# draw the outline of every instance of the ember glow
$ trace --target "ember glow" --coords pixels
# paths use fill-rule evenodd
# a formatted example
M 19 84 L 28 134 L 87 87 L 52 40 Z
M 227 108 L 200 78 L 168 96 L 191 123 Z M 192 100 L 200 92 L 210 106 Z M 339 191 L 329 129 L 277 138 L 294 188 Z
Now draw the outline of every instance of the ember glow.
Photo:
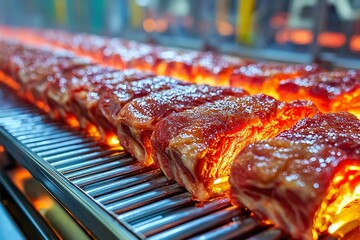
M 229 180 L 229 176 L 224 176 L 226 177 L 217 178 L 219 179 L 214 180 L 212 188 L 214 193 L 219 193 L 228 191 L 230 188 Z
M 15 90 L 19 90 L 20 89 L 20 85 L 10 77 L 6 75 L 0 71 L 0 82 L 4 82 L 6 85 Z
M 315 240 L 318 233 L 324 233 L 328 232 L 337 236 L 342 237 L 352 230 L 360 226 L 360 210 L 358 206 L 360 199 L 360 166 L 348 166 L 339 172 L 330 185 L 327 195 L 322 202 L 321 207 L 317 212 L 313 224 L 313 233 Z M 354 211 L 349 212 L 350 208 Z
M 39 196 L 39 197 L 32 200 L 32 203 L 35 209 L 40 212 L 41 211 L 47 210 L 52 208 L 54 202 L 53 202 L 54 200 L 47 196 Z
M 92 137 L 97 138 L 99 138 L 101 135 L 98 129 L 95 125 L 89 123 L 86 128 L 87 133 Z
M 32 177 L 30 173 L 24 168 L 20 168 L 15 171 L 11 172 L 11 177 L 14 183 L 19 190 L 24 192 L 25 190 L 24 188 L 26 181 L 30 180 Z
M 360 100 L 359 102 L 360 96 L 360 88 L 350 93 L 345 94 L 342 96 L 335 99 L 331 102 L 332 110 L 336 112 L 345 110 L 353 114 L 359 118 L 360 120 Z M 344 106 L 346 106 L 346 109 L 344 109 Z
M 5 147 L 2 145 L 0 145 L 0 154 L 5 152 Z
M 12 179 L 16 187 L 23 193 L 28 197 L 28 199 L 32 204 L 37 211 L 45 210 L 50 209 L 53 205 L 53 201 L 50 197 L 41 195 L 39 196 L 33 194 L 38 192 L 35 190 L 31 193 L 30 188 L 26 188 L 27 184 L 27 182 L 33 179 L 29 171 L 28 171 L 24 168 L 19 168 L 15 170 L 10 172 L 11 179 Z
M 115 134 L 111 132 L 107 132 L 109 133 L 106 133 L 106 142 L 109 146 L 114 147 L 119 147 L 121 150 L 122 148 L 120 145 L 119 140 Z
M 360 211 L 359 207 L 360 195 L 360 166 L 353 165 L 343 168 L 330 184 L 328 192 L 315 216 L 313 223 L 314 238 L 317 238 L 319 233 L 329 233 L 341 237 L 360 225 Z M 277 88 L 282 80 L 299 77 L 303 74 L 307 74 L 308 70 L 298 69 L 272 69 L 268 65 L 263 68 L 257 68 L 253 67 L 242 73 L 232 77 L 230 81 L 231 86 L 244 88 L 253 94 L 264 93 L 279 99 L 286 101 L 295 99 L 284 93 L 278 92 Z M 163 59 L 149 68 L 142 58 L 137 63 L 136 59 L 131 66 L 141 70 L 150 70 L 158 75 L 165 75 L 200 84 L 219 85 L 228 85 L 230 72 L 215 74 L 200 67 L 196 70 L 182 62 L 171 61 L 167 62 Z M 220 148 L 216 148 L 215 154 L 219 154 L 216 158 L 219 162 L 214 172 L 209 173 L 211 193 L 215 195 L 229 191 L 228 173 L 218 174 L 218 169 L 222 173 L 229 171 L 230 159 L 237 155 L 239 147 L 243 148 L 245 143 L 243 139 L 239 137 L 239 142 L 235 142 L 231 138 L 225 147 L 229 155 L 220 154 Z M 328 108 L 326 111 L 348 111 L 360 118 L 360 88 L 331 101 Z M 69 48 L 63 40 L 51 41 L 44 36 L 39 36 L 28 30 L 24 36 L 18 33 L 15 37 L 24 42 L 29 42 L 35 46 L 50 45 L 55 48 Z M 97 126 L 90 124 L 84 128 L 94 138 L 101 138 L 109 146 L 123 149 L 120 145 L 118 137 L 112 132 L 102 133 Z M 274 129 L 280 129 L 279 125 L 285 125 L 291 120 L 279 118 L 268 126 L 262 135 L 257 136 L 257 140 L 277 134 Z M 17 91 L 21 89 L 19 83 L 9 76 L 0 71 L 0 81 Z M 46 112 L 50 111 L 49 106 L 45 103 L 34 99 L 33 95 L 23 93 L 23 97 L 36 104 L 36 106 Z M 303 44 L 309 40 L 309 35 L 304 36 L 297 34 L 302 32 L 294 32 L 291 37 L 291 41 Z M 98 56 L 94 53 L 84 52 L 84 49 L 71 49 L 80 55 L 91 57 L 95 62 L 106 57 Z M 70 114 L 64 119 L 67 124 L 74 128 L 79 128 L 81 125 L 78 119 Z M 119 69 L 125 69 L 127 64 L 120 54 L 113 59 L 120 58 L 110 64 Z M 34 203 L 37 209 L 41 209 L 49 205 L 48 199 L 38 199 L 38 202 Z M 309 99 L 308 92 L 301 90 L 295 94 L 297 99 Z M 21 172 L 15 177 L 19 182 L 29 177 L 26 172 Z M 249 131 L 239 134 L 242 136 L 255 134 Z M 321 107 L 314 97 L 313 100 Z M 346 110 L 343 106 L 349 106 Z M 3 150 L 0 145 L 0 152 Z
M 234 62 L 217 55 L 210 56 L 210 60 L 215 60 L 216 64 L 210 61 L 201 66 L 188 63 L 186 59 L 178 59 L 178 55 L 188 54 L 194 58 L 194 61 L 201 59 L 203 54 L 208 52 L 197 52 L 182 50 L 181 51 L 170 48 L 155 48 L 143 56 L 139 51 L 142 47 L 149 48 L 149 45 L 145 44 L 137 43 L 130 46 L 126 40 L 120 39 L 116 41 L 101 36 L 92 37 L 84 34 L 80 36 L 60 31 L 51 30 L 37 31 L 30 29 L 14 29 L 1 27 L 0 32 L 3 38 L 12 39 L 17 39 L 18 41 L 38 47 L 47 46 L 57 49 L 63 49 L 70 50 L 81 56 L 90 58 L 95 62 L 106 66 L 110 66 L 122 70 L 128 68 L 133 68 L 142 71 L 150 71 L 158 75 L 173 77 L 188 82 L 192 82 L 201 84 L 220 85 L 229 85 L 228 76 L 232 69 L 240 65 L 244 65 L 246 62 L 239 58 Z M 157 21 L 147 18 L 144 22 L 144 27 L 148 32 L 155 31 L 161 32 L 166 28 L 162 19 Z M 175 54 L 173 59 L 169 59 L 166 55 L 167 50 Z M 205 69 L 212 69 L 216 67 L 225 72 L 216 72 L 208 71 Z M 106 46 L 107 51 L 97 51 L 101 45 Z M 127 47 L 127 51 L 120 51 L 118 50 Z M 79 40 L 82 40 L 83 44 L 79 44 Z M 112 42 L 114 44 L 105 44 Z
M 67 124 L 74 128 L 79 128 L 80 126 L 80 124 L 77 118 L 73 115 L 71 115 L 69 114 L 65 120 Z
M 44 102 L 40 101 L 37 101 L 36 104 L 36 106 L 46 112 L 49 112 L 50 110 L 49 106 L 47 106 Z

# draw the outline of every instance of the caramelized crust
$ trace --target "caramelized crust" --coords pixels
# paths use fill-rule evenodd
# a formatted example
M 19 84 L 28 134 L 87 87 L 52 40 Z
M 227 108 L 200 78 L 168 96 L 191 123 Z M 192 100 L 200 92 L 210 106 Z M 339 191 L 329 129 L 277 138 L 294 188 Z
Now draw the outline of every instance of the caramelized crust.
M 316 108 L 308 102 L 300 102 L 285 104 L 265 95 L 256 95 L 240 98 L 231 97 L 210 103 L 179 113 L 173 114 L 162 120 L 156 125 L 151 140 L 153 147 L 153 158 L 169 179 L 174 179 L 192 193 L 195 199 L 205 200 L 218 194 L 223 194 L 226 189 L 226 179 L 229 174 L 231 164 L 241 149 L 250 143 L 260 139 L 266 139 L 275 135 L 281 131 L 290 127 L 298 120 L 306 116 L 310 116 L 317 112 Z M 223 180 L 225 182 L 224 186 L 216 185 Z
M 295 126 L 273 138 L 254 143 L 245 148 L 235 160 L 231 170 L 230 180 L 231 188 L 231 197 L 234 203 L 240 206 L 246 206 L 257 214 L 261 218 L 268 219 L 296 238 L 308 239 L 317 238 L 317 232 L 324 233 L 330 225 L 335 210 L 339 210 L 338 206 L 345 195 L 351 196 L 360 182 L 360 121 L 354 116 L 348 113 L 317 114 L 312 118 L 306 118 L 298 122 Z M 336 184 L 338 176 L 351 184 L 346 188 Z M 351 179 L 349 166 L 358 166 L 358 170 L 353 170 L 353 175 Z M 345 180 L 344 176 L 350 177 Z
M 10 30 L 8 34 L 24 42 L 54 46 L 60 48 L 71 50 L 80 55 L 89 57 L 96 62 L 119 69 L 133 68 L 144 71 L 151 71 L 159 76 L 163 75 L 180 79 L 184 81 L 202 84 L 221 85 L 228 85 L 229 77 L 233 69 L 244 64 L 244 61 L 238 58 L 232 58 L 209 51 L 201 52 L 197 51 L 173 49 L 166 47 L 162 47 L 116 38 L 111 39 L 94 35 L 80 34 L 71 34 L 63 31 L 55 30 L 42 30 L 22 29 L 21 34 Z
M 153 93 L 173 88 L 179 86 L 187 85 L 189 84 L 172 78 L 164 77 L 152 77 L 136 81 L 130 81 L 126 84 L 122 85 L 118 85 L 113 88 L 103 89 L 102 90 L 98 107 L 96 107 L 96 119 L 102 121 L 102 126 L 107 127 L 106 130 L 110 130 L 116 132 L 120 120 L 119 115 L 120 111 L 124 105 L 132 100 L 137 98 L 146 96 Z
M 191 81 L 191 68 L 192 64 L 198 57 L 199 53 L 195 51 L 183 51 L 172 49 L 163 49 L 158 52 L 156 56 L 156 60 L 154 70 L 157 75 L 162 75 L 169 76 L 187 81 Z
M 154 56 L 156 48 L 152 47 L 151 45 L 130 41 L 119 39 L 110 39 L 112 40 L 107 40 L 108 44 L 104 47 L 102 51 L 97 51 L 98 55 L 94 57 L 100 62 L 106 65 L 115 67 L 119 69 L 136 68 L 139 70 L 144 70 L 148 71 L 152 70 L 154 63 Z M 82 51 L 86 54 L 92 53 L 89 51 Z
M 153 74 L 146 72 L 139 72 L 135 70 L 131 70 L 119 71 L 112 68 L 102 66 L 95 64 L 90 64 L 88 60 L 76 57 L 70 54 L 61 52 L 52 52 L 44 50 L 31 48 L 12 42 L 0 42 L 0 53 L 5 53 L 0 56 L 1 80 L 17 89 L 19 94 L 31 101 L 49 113 L 52 117 L 65 119 L 71 126 L 91 128 L 91 131 L 98 133 L 98 129 L 107 129 L 109 125 L 113 126 L 113 136 L 115 136 L 116 129 L 114 124 L 107 121 L 101 121 L 104 117 L 98 121 L 95 116 L 100 97 L 105 92 L 117 92 L 118 96 L 121 100 L 116 99 L 118 103 L 121 101 L 122 105 L 117 107 L 122 107 L 127 101 L 139 96 L 143 96 L 152 91 L 156 91 L 162 89 L 167 89 L 173 85 L 181 85 L 180 81 L 176 80 L 168 80 L 160 78 L 153 78 Z M 106 136 L 105 131 L 102 131 L 104 139 Z
M 250 93 L 253 94 L 264 93 L 276 98 L 279 96 L 275 90 L 280 81 L 284 79 L 288 79 L 292 77 L 303 76 L 305 77 L 313 73 L 320 71 L 319 66 L 315 64 L 307 65 L 303 65 L 299 64 L 295 65 L 284 64 L 270 63 L 257 63 L 239 67 L 234 70 L 230 78 L 230 85 L 237 87 L 242 87 Z
M 303 77 L 292 78 L 280 81 L 278 91 L 281 100 L 304 99 L 308 99 L 313 101 L 319 108 L 321 110 L 325 112 L 332 111 L 347 111 L 351 112 L 359 117 L 360 115 L 360 72 L 353 70 L 336 70 L 332 72 L 322 72 Z
M 28 48 L 17 44 L 5 43 L 6 46 L 8 51 L 4 51 L 4 57 L 9 59 L 8 60 L 4 70 L 9 77 L 19 85 L 18 94 L 26 98 L 48 112 L 51 102 L 52 101 L 48 99 L 47 92 L 48 87 L 53 85 L 56 76 L 60 76 L 62 72 L 84 65 L 88 64 L 90 61 L 82 58 L 77 58 L 71 54 L 66 52 L 57 52 L 53 53 L 39 49 Z M 51 116 L 55 116 L 59 109 L 55 109 L 51 112 Z
M 73 109 L 78 110 L 74 106 L 74 100 L 77 94 L 81 92 L 89 92 L 96 89 L 101 85 L 105 84 L 109 79 L 112 80 L 123 75 L 123 72 L 116 72 L 115 70 L 108 68 L 104 68 L 100 66 L 93 64 L 88 64 L 79 66 L 69 69 L 60 72 L 49 76 L 53 80 L 44 82 L 48 85 L 44 90 L 48 98 L 49 104 L 52 109 L 56 109 L 60 110 L 61 117 L 66 118 L 69 112 L 73 112 L 74 115 L 81 121 L 89 115 L 82 115 L 77 111 L 73 111 Z
M 153 163 L 152 156 L 151 158 L 152 147 L 150 143 L 150 138 L 155 127 L 155 126 L 160 120 L 173 113 L 181 112 L 185 110 L 190 109 L 203 104 L 207 102 L 211 102 L 222 99 L 228 96 L 234 96 L 239 97 L 247 95 L 245 91 L 239 88 L 217 87 L 206 85 L 192 85 L 188 86 L 181 86 L 171 89 L 162 91 L 157 93 L 153 93 L 147 96 L 133 100 L 124 106 L 119 114 L 118 135 L 121 145 L 139 161 L 145 165 L 149 165 Z
M 112 72 L 98 73 L 92 76 L 75 78 L 80 80 L 83 84 L 76 84 L 79 86 L 70 94 L 71 98 L 71 109 L 75 110 L 76 115 L 79 119 L 83 118 L 84 126 L 89 122 L 95 125 L 99 125 L 104 124 L 98 118 L 96 114 L 101 97 L 106 92 L 111 91 L 115 88 L 124 89 L 128 89 L 132 82 L 136 82 L 147 78 L 152 77 L 152 74 L 144 72 L 144 73 L 132 70 L 122 71 L 116 71 L 112 70 Z
M 48 57 L 45 61 L 36 61 L 30 66 L 26 68 L 22 68 L 19 73 L 21 80 L 23 86 L 26 86 L 24 90 L 27 94 L 31 95 L 36 101 L 40 101 L 46 103 L 47 100 L 45 94 L 49 85 L 56 79 L 56 76 L 59 76 L 63 71 L 67 71 L 71 69 L 79 67 L 89 65 L 88 60 L 84 59 L 76 58 L 69 56 L 60 57 L 56 56 Z
M 360 150 L 359 146 L 360 140 L 360 122 L 354 115 L 344 112 L 337 113 L 320 114 L 316 115 L 312 118 L 308 118 L 301 120 L 289 130 L 280 133 L 276 138 L 279 139 L 279 138 L 287 140 L 303 142 L 308 144 L 312 144 L 316 143 L 321 144 L 327 144 L 341 149 L 349 154 L 360 154 Z

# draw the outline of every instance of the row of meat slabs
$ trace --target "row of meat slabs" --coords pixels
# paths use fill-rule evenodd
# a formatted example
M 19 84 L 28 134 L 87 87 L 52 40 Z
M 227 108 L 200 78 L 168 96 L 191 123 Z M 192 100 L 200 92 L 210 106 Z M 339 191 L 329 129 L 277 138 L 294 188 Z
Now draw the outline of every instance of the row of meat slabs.
M 173 179 L 188 190 L 197 201 L 208 201 L 217 196 L 228 195 L 234 204 L 252 210 L 258 218 L 270 221 L 294 238 L 311 239 L 327 233 L 342 237 L 349 232 L 359 231 L 360 163 L 360 72 L 353 70 L 338 70 L 328 71 L 315 64 L 297 65 L 266 63 L 252 63 L 208 52 L 178 50 L 130 41 L 83 34 L 74 34 L 52 30 L 14 29 L 2 27 L 0 31 L 0 80 L 17 91 L 18 95 L 35 104 L 56 119 L 63 119 L 73 126 L 79 126 L 111 145 L 120 145 L 146 167 L 155 163 L 169 179 Z

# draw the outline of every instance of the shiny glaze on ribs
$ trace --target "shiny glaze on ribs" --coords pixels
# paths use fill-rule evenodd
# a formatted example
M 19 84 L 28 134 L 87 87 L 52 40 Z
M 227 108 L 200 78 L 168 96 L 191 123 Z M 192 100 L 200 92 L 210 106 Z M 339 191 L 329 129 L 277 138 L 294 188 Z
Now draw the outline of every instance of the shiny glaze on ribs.
M 287 232 L 295 238 L 310 239 L 314 236 L 312 232 L 314 217 L 327 193 L 330 184 L 337 173 L 347 165 L 360 165 L 360 121 L 350 113 L 338 113 L 320 114 L 301 120 L 289 130 L 282 132 L 274 138 L 253 143 L 244 149 L 234 162 L 230 175 L 231 195 L 233 202 L 240 206 L 246 206 L 257 214 L 260 218 L 268 219 Z M 339 196 L 335 195 L 334 200 Z
M 348 111 L 360 117 L 360 72 L 353 70 L 335 70 L 331 72 L 322 72 L 303 77 L 299 77 L 287 79 L 280 81 L 277 91 L 278 91 L 281 100 L 304 99 L 308 99 L 313 101 L 319 108 L 321 110 L 325 112 L 332 111 Z
M 194 197 L 200 200 L 205 200 L 215 195 L 224 193 L 222 188 L 217 189 L 215 180 L 225 178 L 229 175 L 231 164 L 241 149 L 250 143 L 260 139 L 266 139 L 290 127 L 298 120 L 306 116 L 310 116 L 316 113 L 317 109 L 310 103 L 306 101 L 298 101 L 287 104 L 276 100 L 271 97 L 261 94 L 239 98 L 231 97 L 210 103 L 179 113 L 173 114 L 162 120 L 156 126 L 151 141 L 153 148 L 153 159 L 161 168 L 167 177 L 174 179 L 192 193 Z
M 250 93 L 253 94 L 263 93 L 270 94 L 274 97 L 277 97 L 277 95 L 274 91 L 280 80 L 298 76 L 306 76 L 312 73 L 320 71 L 320 67 L 315 64 L 307 65 L 297 64 L 293 65 L 277 63 L 254 63 L 236 68 L 233 72 L 230 79 L 230 85 L 235 86 L 242 87 Z
M 96 109 L 96 118 L 102 122 L 102 126 L 106 127 L 110 130 L 116 132 L 120 120 L 119 115 L 120 111 L 124 105 L 132 100 L 137 98 L 146 96 L 153 93 L 173 88 L 179 86 L 188 85 L 188 83 L 183 82 L 179 80 L 167 77 L 157 76 L 159 77 L 151 77 L 143 79 L 136 81 L 130 81 L 127 83 L 122 85 L 118 85 L 113 88 L 102 89 L 102 90 L 98 107 Z
M 139 98 L 132 101 L 125 105 L 122 109 L 119 116 L 120 120 L 119 125 L 118 136 L 121 144 L 128 152 L 144 165 L 151 165 L 153 162 L 151 155 L 152 149 L 150 142 L 150 138 L 154 129 L 156 124 L 162 119 L 173 113 L 181 112 L 190 109 L 208 102 L 211 102 L 222 99 L 229 96 L 241 97 L 247 95 L 247 92 L 240 88 L 221 87 L 217 87 L 206 85 L 190 85 L 188 86 L 181 86 L 171 89 L 151 94 L 145 97 Z

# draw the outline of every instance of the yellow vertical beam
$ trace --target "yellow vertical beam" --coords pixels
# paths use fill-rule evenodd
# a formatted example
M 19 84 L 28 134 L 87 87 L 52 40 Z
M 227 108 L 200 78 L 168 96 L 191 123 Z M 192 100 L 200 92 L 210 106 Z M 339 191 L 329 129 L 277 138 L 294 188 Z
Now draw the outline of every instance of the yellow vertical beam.
M 143 9 L 138 5 L 137 5 L 135 0 L 131 0 L 129 1 L 130 9 L 130 19 L 131 25 L 134 29 L 135 28 L 141 27 L 143 19 Z
M 60 25 L 65 25 L 67 21 L 66 1 L 67 0 L 56 0 L 54 1 L 55 15 L 55 19 L 57 24 Z
M 236 23 L 237 27 L 236 36 L 237 41 L 244 44 L 249 45 L 252 43 L 252 36 L 253 16 L 255 4 L 255 0 L 238 0 L 238 7 Z

